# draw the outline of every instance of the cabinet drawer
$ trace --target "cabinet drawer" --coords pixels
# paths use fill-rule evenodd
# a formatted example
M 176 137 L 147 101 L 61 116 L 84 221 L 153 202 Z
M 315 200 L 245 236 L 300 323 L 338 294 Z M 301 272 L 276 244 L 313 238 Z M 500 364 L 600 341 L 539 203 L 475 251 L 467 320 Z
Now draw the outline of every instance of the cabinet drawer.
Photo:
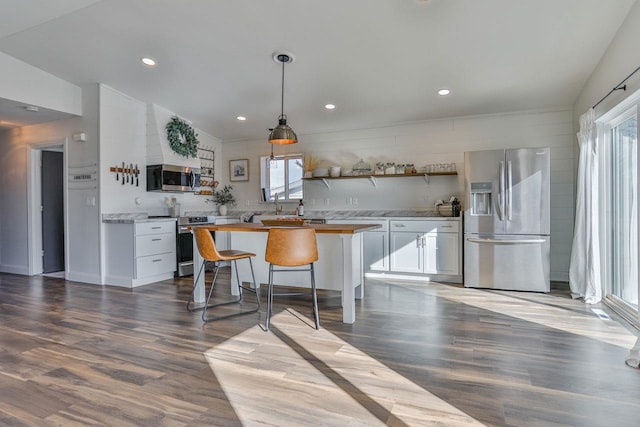
M 176 270 L 176 260 L 175 253 L 166 253 L 162 254 L 159 254 L 141 257 L 136 258 L 136 278 L 140 279 L 141 278 L 166 273 L 172 272 Z
M 459 232 L 459 221 L 447 220 L 421 220 L 417 221 L 403 220 L 392 220 L 390 223 L 390 228 L 392 232 L 395 231 L 418 232 L 423 233 L 437 232 L 444 233 L 448 232 L 453 233 Z
M 153 234 L 170 233 L 175 231 L 176 225 L 175 221 L 163 221 L 159 222 L 155 222 L 135 223 L 135 232 L 136 236 L 140 235 Z
M 166 233 L 162 234 L 136 235 L 136 247 L 135 256 L 138 257 L 171 252 L 174 252 L 176 247 L 175 234 L 173 233 Z

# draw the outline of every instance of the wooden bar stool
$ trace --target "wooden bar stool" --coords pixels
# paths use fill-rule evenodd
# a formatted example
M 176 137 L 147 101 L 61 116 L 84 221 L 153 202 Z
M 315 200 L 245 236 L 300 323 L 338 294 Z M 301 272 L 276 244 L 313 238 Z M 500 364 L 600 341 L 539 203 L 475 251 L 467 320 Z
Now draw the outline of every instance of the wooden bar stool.
M 217 320 L 245 314 L 254 313 L 260 309 L 260 300 L 251 259 L 256 254 L 247 252 L 235 250 L 228 250 L 218 251 L 215 244 L 213 237 L 208 229 L 204 227 L 194 227 L 193 232 L 195 236 L 198 250 L 203 259 L 189 299 L 187 303 L 187 310 L 191 312 L 202 310 L 202 319 L 205 323 Z M 220 261 L 232 261 L 235 265 L 236 276 L 239 287 L 239 297 L 231 301 L 213 304 L 209 304 L 214 288 L 220 267 Z M 215 271 L 206 302 L 203 307 L 194 308 L 190 307 L 194 299 L 194 292 L 200 275 L 203 272 L 206 261 L 212 261 L 216 263 Z M 255 293 L 257 301 L 257 308 L 221 316 L 217 316 L 207 317 L 207 310 L 220 306 L 242 303 L 243 299 L 243 289 Z M 248 259 L 255 289 L 243 286 L 239 278 L 237 263 L 239 259 Z
M 314 228 L 270 228 L 268 235 L 265 257 L 265 261 L 269 263 L 269 273 L 268 296 L 266 324 L 266 331 L 269 330 L 274 295 L 298 295 L 302 293 L 283 293 L 273 294 L 273 272 L 282 272 L 310 271 L 311 283 L 311 293 L 313 301 L 313 311 L 316 329 L 320 327 L 318 306 L 313 263 L 318 260 L 318 254 L 316 234 Z M 294 267 L 302 267 L 308 265 L 308 268 L 291 268 Z M 287 268 L 277 269 L 273 266 Z

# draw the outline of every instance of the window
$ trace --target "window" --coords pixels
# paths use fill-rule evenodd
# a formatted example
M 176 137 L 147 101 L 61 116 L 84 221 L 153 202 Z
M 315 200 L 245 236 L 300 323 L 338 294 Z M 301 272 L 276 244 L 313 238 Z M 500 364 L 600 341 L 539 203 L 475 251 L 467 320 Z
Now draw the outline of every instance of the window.
M 261 186 L 263 194 L 263 200 L 269 202 L 274 201 L 277 193 L 279 201 L 296 201 L 303 198 L 303 155 L 286 155 L 284 156 L 276 156 L 272 162 L 269 157 L 262 157 L 260 162 L 261 176 Z
M 606 293 L 615 297 L 637 313 L 638 307 L 638 198 L 638 119 L 637 110 L 635 106 L 605 124 L 605 138 L 602 177 L 604 186 L 603 201 L 606 212 L 604 226 L 604 251 L 606 268 L 604 274 L 604 280 Z

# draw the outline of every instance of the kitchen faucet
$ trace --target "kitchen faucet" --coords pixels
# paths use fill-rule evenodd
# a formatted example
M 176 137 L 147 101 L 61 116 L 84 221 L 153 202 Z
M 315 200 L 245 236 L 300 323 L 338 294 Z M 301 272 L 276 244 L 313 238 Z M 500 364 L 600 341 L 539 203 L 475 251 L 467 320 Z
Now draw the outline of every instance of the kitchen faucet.
M 275 193 L 275 214 L 277 215 L 281 213 L 282 212 L 282 208 L 283 207 L 279 206 L 279 194 L 277 193 Z

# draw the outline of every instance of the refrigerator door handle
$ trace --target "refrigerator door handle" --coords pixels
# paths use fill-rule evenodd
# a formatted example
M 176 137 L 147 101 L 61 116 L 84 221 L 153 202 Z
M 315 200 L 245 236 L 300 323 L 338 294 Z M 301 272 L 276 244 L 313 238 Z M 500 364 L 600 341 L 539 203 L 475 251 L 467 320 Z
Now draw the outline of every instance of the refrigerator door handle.
M 505 196 L 505 180 L 504 161 L 499 161 L 499 168 L 498 203 L 498 217 L 500 221 L 504 220 Z
M 510 244 L 536 244 L 543 243 L 546 241 L 543 239 L 502 239 L 480 238 L 467 238 L 467 241 L 477 243 L 487 243 Z
M 512 183 L 513 185 L 512 163 L 510 159 L 507 163 L 507 183 L 506 187 L 507 191 L 506 196 L 506 203 L 507 209 L 506 214 L 507 220 L 512 220 Z

